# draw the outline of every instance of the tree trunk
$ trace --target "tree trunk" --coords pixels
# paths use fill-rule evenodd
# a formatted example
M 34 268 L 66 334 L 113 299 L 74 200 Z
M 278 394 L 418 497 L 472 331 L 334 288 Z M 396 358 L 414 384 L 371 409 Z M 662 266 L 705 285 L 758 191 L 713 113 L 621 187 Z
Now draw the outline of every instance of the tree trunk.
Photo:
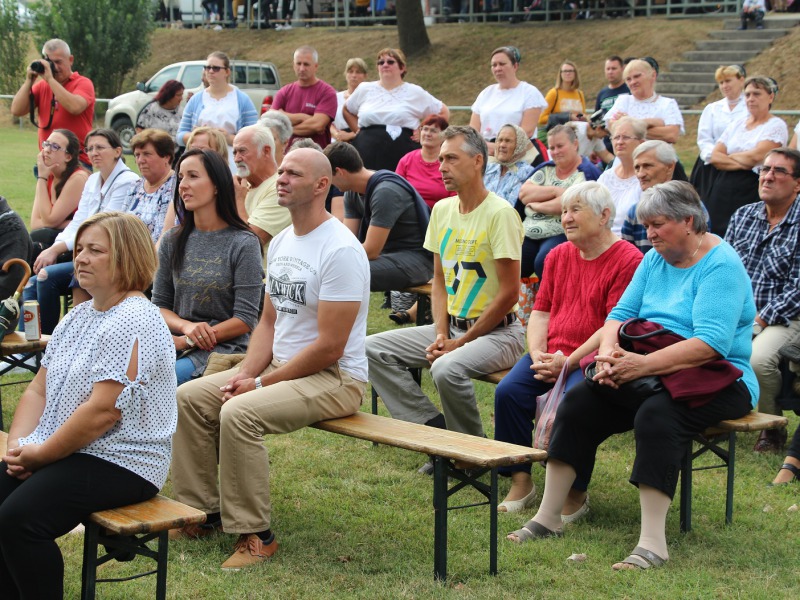
M 420 0 L 396 0 L 399 45 L 402 51 L 408 56 L 410 56 L 421 53 L 428 49 L 431 45 L 424 22 L 422 8 Z

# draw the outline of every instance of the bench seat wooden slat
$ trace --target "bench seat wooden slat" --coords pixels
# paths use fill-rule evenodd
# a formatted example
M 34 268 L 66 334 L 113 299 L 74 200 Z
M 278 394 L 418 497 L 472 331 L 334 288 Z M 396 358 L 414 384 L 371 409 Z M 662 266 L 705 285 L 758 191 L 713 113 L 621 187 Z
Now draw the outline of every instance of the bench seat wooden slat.
M 407 293 L 411 293 L 422 294 L 427 296 L 431 296 L 432 286 L 430 283 L 426 283 L 420 285 L 408 287 L 403 289 L 402 291 Z
M 26 340 L 24 334 L 16 331 L 8 333 L 5 337 L 0 339 L 0 355 L 7 356 L 14 354 L 23 354 L 35 352 L 44 352 L 51 337 L 50 335 L 42 335 L 40 340 L 36 340 L 30 341 Z
M 481 377 L 477 377 L 476 379 L 482 381 L 494 384 L 499 384 L 502 379 L 512 370 L 510 369 L 503 370 L 487 374 Z
M 715 426 L 710 428 L 705 431 L 705 435 L 715 435 L 719 433 L 724 433 L 732 431 L 743 432 L 759 431 L 769 429 L 780 428 L 788 426 L 788 419 L 782 416 L 768 414 L 757 412 L 752 412 L 739 419 L 722 421 Z
M 358 412 L 351 416 L 314 423 L 313 427 L 323 430 L 382 444 L 488 467 L 494 467 L 533 462 L 545 460 L 547 456 L 545 451 L 478 437 L 466 434 L 425 426 L 362 412 Z
M 88 519 L 114 534 L 123 535 L 128 535 L 154 533 L 166 530 L 179 528 L 192 523 L 203 523 L 207 516 L 201 511 L 160 495 L 147 501 L 132 505 L 92 513 Z

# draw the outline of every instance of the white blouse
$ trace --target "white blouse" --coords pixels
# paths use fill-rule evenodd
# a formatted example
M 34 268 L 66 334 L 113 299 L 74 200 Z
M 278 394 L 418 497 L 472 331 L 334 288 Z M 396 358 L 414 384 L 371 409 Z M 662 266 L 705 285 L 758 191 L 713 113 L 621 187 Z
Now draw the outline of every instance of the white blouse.
M 346 101 L 345 106 L 349 112 L 358 116 L 358 128 L 376 125 L 392 126 L 410 129 L 418 128 L 421 120 L 432 114 L 438 114 L 442 109 L 443 103 L 419 86 L 409 83 L 404 83 L 392 90 L 388 90 L 382 87 L 378 81 L 361 83 Z
M 726 128 L 731 122 L 747 115 L 747 111 L 743 96 L 741 96 L 737 104 L 731 109 L 728 100 L 725 98 L 707 105 L 702 112 L 698 125 L 697 140 L 701 158 L 705 164 L 709 164 L 710 159 L 713 148 Z
M 516 87 L 508 89 L 501 89 L 498 84 L 490 85 L 481 92 L 471 107 L 472 112 L 478 115 L 481 121 L 481 134 L 488 140 L 494 140 L 502 127 L 507 124 L 521 125 L 524 111 L 535 108 L 545 109 L 547 105 L 545 99 L 536 87 L 522 80 Z
M 659 118 L 664 121 L 665 126 L 679 125 L 681 134 L 685 133 L 684 126 L 684 121 L 677 102 L 673 99 L 659 95 L 653 100 L 640 101 L 630 94 L 622 94 L 617 96 L 614 104 L 605 116 L 606 124 L 610 122 L 617 113 L 622 113 L 638 119 Z
M 46 368 L 46 404 L 36 429 L 29 435 L 19 439 L 20 445 L 44 443 L 90 397 L 95 383 L 111 380 L 125 385 L 114 406 L 121 411 L 121 418 L 113 427 L 79 451 L 99 458 L 129 470 L 161 488 L 166 480 L 171 458 L 171 439 L 177 424 L 175 353 L 172 337 L 157 307 L 143 297 L 131 297 L 103 312 L 97 311 L 91 301 L 81 303 L 68 313 L 57 326 L 48 345 L 41 365 Z M 139 343 L 137 377 L 132 381 L 126 377 L 135 342 Z
M 615 173 L 615 167 L 612 166 L 603 172 L 598 179 L 598 183 L 603 184 L 609 191 L 614 202 L 615 208 L 615 216 L 611 228 L 612 232 L 616 235 L 620 236 L 622 226 L 625 221 L 631 207 L 635 205 L 639 200 L 642 191 L 638 179 L 635 175 L 626 179 L 622 179 Z
M 724 131 L 718 142 L 725 146 L 727 154 L 750 151 L 759 143 L 763 141 L 771 141 L 783 146 L 787 145 L 788 137 L 788 129 L 785 123 L 781 118 L 773 116 L 766 122 L 748 131 L 745 125 L 748 117 L 746 116 L 732 122 Z M 758 173 L 759 164 L 753 167 L 753 172 Z

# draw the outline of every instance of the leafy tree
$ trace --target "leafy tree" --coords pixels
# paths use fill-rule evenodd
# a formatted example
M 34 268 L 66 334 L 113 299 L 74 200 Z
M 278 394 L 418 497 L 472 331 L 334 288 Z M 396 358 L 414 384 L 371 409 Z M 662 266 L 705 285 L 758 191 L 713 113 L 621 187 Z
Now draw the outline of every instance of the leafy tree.
M 74 69 L 93 80 L 98 96 L 113 97 L 121 92 L 124 79 L 150 52 L 150 34 L 153 27 L 152 0 L 44 0 L 37 9 L 36 28 L 36 41 L 40 47 L 50 38 L 60 38 L 67 42 L 75 59 Z
M 13 94 L 19 86 L 25 75 L 27 50 L 29 42 L 28 36 L 19 18 L 16 0 L 0 0 L 0 66 L 0 93 Z
M 431 45 L 424 22 L 423 14 L 420 0 L 397 0 L 396 4 L 397 10 L 398 37 L 401 50 L 408 56 L 419 54 L 427 50 Z

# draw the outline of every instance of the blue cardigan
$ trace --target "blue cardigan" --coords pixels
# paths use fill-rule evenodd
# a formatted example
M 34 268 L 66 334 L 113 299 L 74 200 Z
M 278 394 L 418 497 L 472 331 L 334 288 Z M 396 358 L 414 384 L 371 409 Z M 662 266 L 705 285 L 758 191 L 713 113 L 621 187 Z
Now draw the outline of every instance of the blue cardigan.
M 197 125 L 197 120 L 202 111 L 204 106 L 203 101 L 204 95 L 201 91 L 192 96 L 185 108 L 176 136 L 177 143 L 181 146 L 185 146 L 184 135 L 190 133 Z M 239 112 L 239 116 L 236 122 L 236 129 L 237 131 L 246 126 L 256 124 L 258 120 L 258 114 L 252 102 L 248 96 L 238 88 L 234 87 L 237 98 Z

